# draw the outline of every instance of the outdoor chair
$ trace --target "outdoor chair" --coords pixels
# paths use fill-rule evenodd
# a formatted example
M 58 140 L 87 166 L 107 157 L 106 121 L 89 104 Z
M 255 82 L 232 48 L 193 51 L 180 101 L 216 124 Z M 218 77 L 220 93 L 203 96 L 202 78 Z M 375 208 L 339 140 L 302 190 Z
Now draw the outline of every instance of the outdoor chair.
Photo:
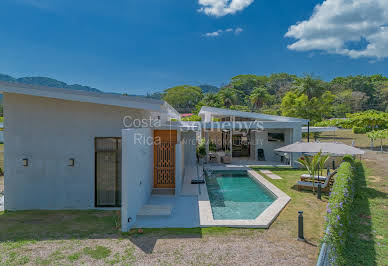
M 321 188 L 322 192 L 329 192 L 334 182 L 334 176 L 335 176 L 337 172 L 335 169 L 329 176 L 325 178 L 325 180 L 323 184 L 320 182 L 316 182 L 298 181 L 297 184 L 297 189 L 300 190 L 302 189 L 311 190 L 313 189 L 313 186 L 316 190 L 318 187 L 318 183 L 321 183 Z
M 217 154 L 213 153 L 209 153 L 209 163 L 218 163 L 218 158 Z

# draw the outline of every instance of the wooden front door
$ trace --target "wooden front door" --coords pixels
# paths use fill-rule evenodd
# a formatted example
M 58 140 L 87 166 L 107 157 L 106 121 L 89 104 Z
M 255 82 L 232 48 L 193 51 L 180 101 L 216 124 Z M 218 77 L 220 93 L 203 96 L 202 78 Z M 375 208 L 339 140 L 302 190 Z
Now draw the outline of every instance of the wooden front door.
M 177 142 L 177 130 L 154 130 L 154 188 L 175 188 L 175 146 Z

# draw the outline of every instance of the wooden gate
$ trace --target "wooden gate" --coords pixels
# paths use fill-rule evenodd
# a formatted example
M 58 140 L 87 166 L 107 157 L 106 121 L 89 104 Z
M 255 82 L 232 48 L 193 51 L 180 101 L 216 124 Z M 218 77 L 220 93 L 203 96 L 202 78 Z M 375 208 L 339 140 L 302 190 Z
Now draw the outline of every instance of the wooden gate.
M 154 130 L 154 188 L 175 188 L 175 146 L 177 142 L 177 130 Z

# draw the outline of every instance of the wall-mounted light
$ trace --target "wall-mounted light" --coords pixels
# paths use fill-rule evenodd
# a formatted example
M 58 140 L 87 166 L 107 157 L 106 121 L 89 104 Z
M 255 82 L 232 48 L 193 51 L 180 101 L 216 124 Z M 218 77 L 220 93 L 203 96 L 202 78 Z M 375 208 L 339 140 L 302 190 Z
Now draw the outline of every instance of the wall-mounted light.
M 73 167 L 74 167 L 75 163 L 75 159 L 71 158 L 70 158 L 68 162 L 68 166 Z
M 22 163 L 24 167 L 27 167 L 28 165 L 28 159 L 24 158 L 23 160 L 22 158 Z

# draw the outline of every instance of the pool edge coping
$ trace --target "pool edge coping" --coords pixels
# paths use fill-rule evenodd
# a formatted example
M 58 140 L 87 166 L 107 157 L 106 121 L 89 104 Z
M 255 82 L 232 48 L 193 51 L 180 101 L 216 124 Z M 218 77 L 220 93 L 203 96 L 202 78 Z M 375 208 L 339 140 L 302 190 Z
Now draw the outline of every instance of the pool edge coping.
M 198 201 L 200 224 L 201 227 L 230 227 L 253 228 L 262 228 L 267 229 L 271 225 L 292 198 L 282 191 L 277 187 L 267 180 L 253 169 L 246 167 L 248 168 L 231 169 L 229 168 L 224 170 L 246 170 L 249 176 L 253 178 L 260 183 L 267 189 L 277 197 L 277 199 L 259 215 L 256 219 L 252 220 L 214 220 L 212 212 L 206 184 L 201 184 L 201 189 L 202 193 L 198 197 Z

